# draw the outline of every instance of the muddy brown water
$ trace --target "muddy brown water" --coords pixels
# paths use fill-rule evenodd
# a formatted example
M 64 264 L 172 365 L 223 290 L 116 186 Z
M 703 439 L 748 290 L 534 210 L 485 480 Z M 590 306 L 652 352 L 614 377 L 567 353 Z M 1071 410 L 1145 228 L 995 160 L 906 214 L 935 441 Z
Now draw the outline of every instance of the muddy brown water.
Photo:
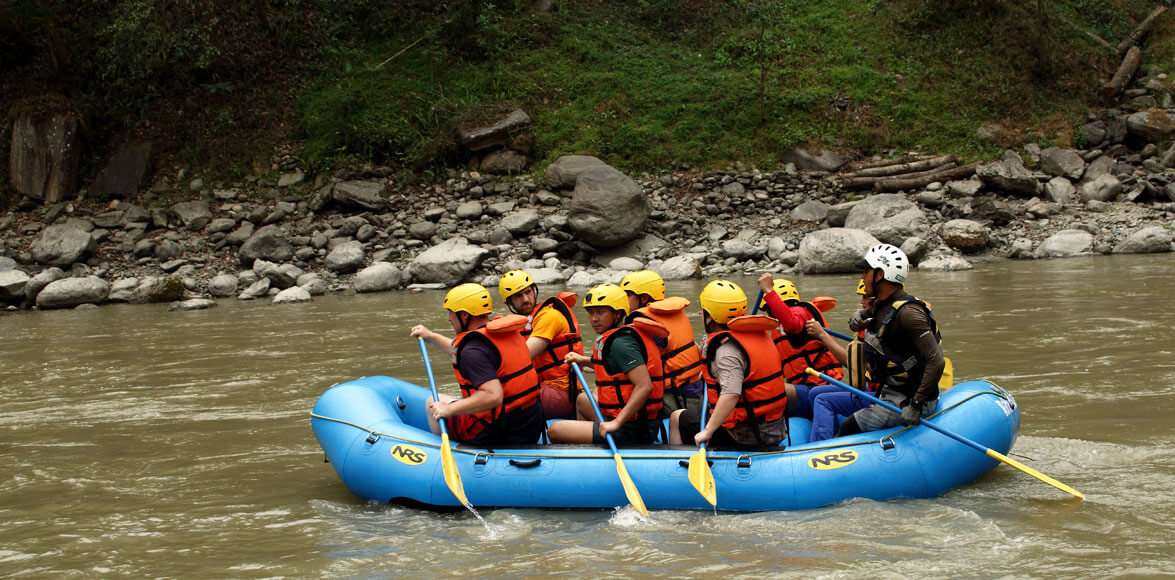
M 959 377 L 989 377 L 1014 393 L 1023 410 L 1023 431 L 1014 451 L 1032 458 L 1031 464 L 1087 493 L 1084 505 L 1006 467 L 938 499 L 888 502 L 854 501 L 817 511 L 731 515 L 655 511 L 650 523 L 636 523 L 627 513 L 514 510 L 490 511 L 491 533 L 466 514 L 440 514 L 363 503 L 350 495 L 323 461 L 307 417 L 317 395 L 334 382 L 364 375 L 389 374 L 424 383 L 417 347 L 405 334 L 413 322 L 444 325 L 439 292 L 320 298 L 309 304 L 284 306 L 226 301 L 210 311 L 175 313 L 162 306 L 112 306 L 89 310 L 0 315 L 0 577 L 248 577 L 385 576 L 445 574 L 627 576 L 933 576 L 937 577 L 1175 575 L 1175 430 L 1175 357 L 1173 351 L 1175 257 L 1164 255 L 997 263 L 960 273 L 915 273 L 909 288 L 933 302 Z M 798 277 L 804 294 L 837 296 L 842 305 L 831 318 L 842 329 L 854 296 L 851 276 Z M 702 282 L 670 284 L 671 293 L 694 298 Z M 751 278 L 738 278 L 751 291 Z

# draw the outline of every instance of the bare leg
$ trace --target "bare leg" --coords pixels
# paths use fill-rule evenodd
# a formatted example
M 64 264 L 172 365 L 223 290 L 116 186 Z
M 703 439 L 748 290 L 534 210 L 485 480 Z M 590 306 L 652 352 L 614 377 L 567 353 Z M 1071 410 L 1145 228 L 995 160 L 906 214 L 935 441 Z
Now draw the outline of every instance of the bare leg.
M 431 432 L 435 434 L 440 434 L 440 430 L 438 422 L 433 418 L 431 413 L 428 410 L 428 404 L 433 401 L 431 396 L 426 399 L 425 411 Z M 440 400 L 444 402 L 449 402 L 457 400 L 459 398 L 454 396 L 445 394 L 440 394 Z
M 594 412 L 586 394 L 580 393 L 577 398 L 576 408 L 577 410 L 577 419 L 581 421 L 589 421 L 594 419 Z
M 552 424 L 549 428 L 549 434 L 553 443 L 592 443 L 593 439 L 593 433 L 596 428 L 594 422 L 588 421 L 559 421 Z
M 684 412 L 684 409 L 680 409 L 670 414 L 669 431 L 669 445 L 679 445 L 683 444 L 679 428 L 681 414 Z

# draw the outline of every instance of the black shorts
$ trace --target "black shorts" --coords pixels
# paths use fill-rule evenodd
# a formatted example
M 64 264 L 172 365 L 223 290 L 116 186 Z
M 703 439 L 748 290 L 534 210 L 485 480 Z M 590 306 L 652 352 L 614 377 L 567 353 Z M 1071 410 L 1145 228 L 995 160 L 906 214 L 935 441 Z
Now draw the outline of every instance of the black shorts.
M 683 412 L 679 417 L 678 430 L 684 445 L 694 445 L 695 436 L 701 431 L 700 418 L 700 409 L 690 408 Z M 730 433 L 723 427 L 719 427 L 707 445 L 712 448 L 723 448 L 728 449 L 749 448 L 754 446 L 741 445 L 731 437 Z
M 536 401 L 531 407 L 516 410 L 503 416 L 490 427 L 471 437 L 467 436 L 472 416 L 454 416 L 451 428 L 453 439 L 469 446 L 483 448 L 512 447 L 538 444 L 546 425 L 540 404 Z
M 661 422 L 652 420 L 630 420 L 622 425 L 618 431 L 612 433 L 614 441 L 618 447 L 637 445 L 654 445 L 660 432 Z M 599 434 L 599 421 L 593 421 L 593 444 L 605 444 L 605 439 Z

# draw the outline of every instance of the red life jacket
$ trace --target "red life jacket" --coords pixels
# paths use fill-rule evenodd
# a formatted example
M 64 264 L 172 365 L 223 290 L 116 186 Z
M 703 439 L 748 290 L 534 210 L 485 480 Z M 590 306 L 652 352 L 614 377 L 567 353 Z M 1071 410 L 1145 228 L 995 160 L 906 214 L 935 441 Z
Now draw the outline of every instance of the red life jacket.
M 783 334 L 781 326 L 772 331 L 771 336 L 783 366 L 785 380 L 789 383 L 816 386 L 824 383 L 822 379 L 807 374 L 805 370 L 809 367 L 838 379 L 843 378 L 843 369 L 840 363 L 821 341 L 809 338 L 806 334 L 794 335 Z M 827 323 L 821 312 L 812 303 L 788 301 L 788 306 L 797 305 L 806 309 L 821 326 L 827 327 Z
M 484 327 L 459 334 L 454 339 L 455 360 L 460 360 L 462 350 L 472 334 L 479 334 L 487 340 L 500 358 L 496 375 L 502 387 L 503 396 L 502 403 L 499 407 L 474 413 L 475 420 L 468 436 L 472 438 L 488 428 L 510 428 L 506 420 L 512 412 L 539 404 L 539 381 L 526 348 L 525 339 L 520 332 L 526 323 L 526 318 L 518 315 L 509 315 L 492 320 Z M 463 397 L 468 398 L 479 389 L 461 373 L 458 365 L 454 363 L 454 373 Z
M 681 297 L 671 297 L 660 301 L 653 302 L 634 312 L 633 318 L 646 317 L 660 323 L 668 330 L 667 347 L 662 356 L 663 362 L 665 394 L 684 398 L 683 386 L 702 380 L 702 359 L 701 350 L 694 339 L 693 328 L 684 310 L 691 302 Z
M 624 335 L 636 336 L 643 352 L 652 384 L 652 391 L 645 400 L 643 417 L 638 414 L 638 418 L 653 420 L 659 420 L 663 404 L 664 385 L 661 349 L 655 341 L 668 335 L 668 330 L 660 323 L 647 318 L 637 318 L 630 323 L 607 331 L 597 338 L 592 357 L 596 377 L 597 399 L 602 415 L 608 419 L 614 419 L 624 407 L 632 394 L 634 385 L 625 373 L 609 374 L 605 368 L 604 361 L 615 338 Z
M 552 309 L 562 315 L 566 321 L 569 331 L 555 336 L 548 343 L 544 350 L 533 358 L 533 363 L 541 381 L 546 381 L 568 377 L 569 369 L 563 361 L 568 352 L 584 353 L 580 328 L 572 309 L 577 301 L 577 294 L 573 292 L 560 292 L 534 308 L 528 319 L 528 323 L 522 333 L 523 337 L 529 337 L 532 331 L 531 324 L 543 309 Z
M 778 320 L 762 315 L 747 315 L 730 320 L 726 330 L 715 332 L 707 336 L 705 375 L 710 401 L 717 402 L 721 390 L 717 380 L 710 372 L 719 346 L 727 342 L 733 342 L 747 358 L 749 365 L 742 384 L 743 389 L 738 404 L 724 422 L 723 427 L 730 429 L 741 423 L 748 423 L 755 425 L 778 420 L 783 417 L 787 404 L 786 386 L 778 354 L 769 333 L 778 327 Z

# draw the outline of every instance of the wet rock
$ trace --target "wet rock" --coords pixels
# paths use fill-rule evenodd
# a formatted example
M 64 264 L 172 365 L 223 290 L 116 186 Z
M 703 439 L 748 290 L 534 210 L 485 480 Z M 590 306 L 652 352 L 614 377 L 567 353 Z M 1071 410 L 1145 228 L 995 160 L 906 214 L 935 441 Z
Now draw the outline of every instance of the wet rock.
M 976 176 L 987 186 L 1006 193 L 1026 195 L 1036 195 L 1039 185 L 1034 175 L 1025 168 L 1022 160 L 1015 152 L 1007 151 L 1001 160 L 979 165 L 976 170 Z
M 194 298 L 186 300 L 174 302 L 169 306 L 169 311 L 191 311 L 208 309 L 218 306 L 215 300 L 200 298 Z
M 377 262 L 360 271 L 354 278 L 353 286 L 356 292 L 363 293 L 388 291 L 402 286 L 405 280 L 405 274 L 393 265 L 386 262 Z
M 1042 242 L 1035 252 L 1035 257 L 1042 258 L 1060 258 L 1077 256 L 1089 254 L 1092 250 L 1094 236 L 1084 230 L 1068 229 L 1055 233 Z
M 802 203 L 791 211 L 791 218 L 797 221 L 820 222 L 825 220 L 828 216 L 829 210 L 831 206 L 823 202 L 816 200 L 809 200 Z
M 641 235 L 650 212 L 649 206 L 642 188 L 626 175 L 610 167 L 598 167 L 580 173 L 569 208 L 568 228 L 581 240 L 598 248 L 610 248 L 618 246 Z
M 339 273 L 348 273 L 357 271 L 363 264 L 365 260 L 365 254 L 362 243 L 355 241 L 350 241 L 335 247 L 328 255 L 325 262 L 327 268 L 332 271 Z
M 600 167 L 608 167 L 603 161 L 593 156 L 579 155 L 566 155 L 560 157 L 546 168 L 544 177 L 546 184 L 551 187 L 558 189 L 574 187 L 580 174 L 589 169 Z
M 974 266 L 967 260 L 960 256 L 954 255 L 936 255 L 928 258 L 918 264 L 917 269 L 925 271 L 957 271 L 973 269 Z
M 1008 257 L 1014 259 L 1031 259 L 1035 258 L 1033 250 L 1033 244 L 1031 240 L 1020 238 L 1022 239 L 1017 239 L 1012 242 Z
M 261 278 L 248 286 L 242 293 L 238 295 L 238 300 L 252 300 L 267 295 L 270 288 L 271 281 L 267 278 Z
M 94 275 L 80 278 L 65 278 L 50 283 L 36 295 L 36 305 L 41 309 L 60 308 L 69 308 L 84 304 L 97 304 L 105 301 L 110 291 L 110 284 Z
M 806 235 L 800 243 L 798 267 L 802 273 L 857 273 L 856 264 L 864 255 L 868 248 L 879 243 L 878 239 L 864 230 L 845 228 L 832 228 L 813 232 Z
M 142 280 L 136 292 L 134 301 L 140 303 L 163 303 L 181 300 L 184 296 L 185 286 L 180 276 L 165 276 L 163 277 L 148 277 Z
M 426 283 L 431 282 L 450 284 L 455 284 L 467 279 L 490 252 L 486 249 L 471 245 L 462 237 L 454 237 L 432 247 L 419 254 L 411 263 L 409 270 L 413 281 Z
M 215 297 L 222 298 L 230 297 L 237 294 L 239 283 L 238 277 L 228 274 L 219 274 L 210 280 L 208 284 L 208 290 L 209 294 Z
M 484 210 L 482 204 L 477 201 L 468 201 L 460 204 L 456 209 L 455 214 L 458 219 L 473 220 L 480 218 Z
M 25 294 L 25 289 L 30 278 L 26 273 L 20 270 L 12 269 L 10 270 L 0 271 L 0 302 L 16 302 L 23 301 Z
M 47 285 L 55 281 L 66 278 L 67 274 L 59 268 L 55 267 L 50 267 L 33 276 L 26 284 L 24 290 L 26 303 L 34 303 L 37 296 Z
M 250 267 L 255 259 L 262 259 L 275 262 L 284 262 L 290 260 L 293 256 L 293 249 L 282 231 L 276 226 L 271 225 L 260 228 L 247 239 L 241 247 L 238 253 L 238 257 L 242 266 Z
M 9 177 L 12 189 L 30 198 L 49 204 L 58 203 L 73 196 L 76 190 L 81 152 L 81 144 L 78 118 L 69 112 L 44 116 L 30 114 L 17 117 L 13 122 L 8 163 Z
M 190 230 L 197 231 L 202 229 L 211 222 L 212 214 L 208 204 L 202 201 L 186 202 L 178 203 L 171 207 L 173 213 L 177 216 L 182 224 Z
M 1110 174 L 1106 174 L 1100 176 L 1093 180 L 1082 184 L 1080 192 L 1083 200 L 1088 201 L 1096 201 L 1105 202 L 1112 201 L 1122 192 L 1122 187 L 1118 178 Z
M 845 156 L 829 150 L 819 149 L 811 149 L 803 147 L 797 147 L 783 155 L 782 162 L 790 163 L 800 170 L 831 172 L 835 171 L 849 161 Z
M 1113 253 L 1120 254 L 1154 253 L 1171 252 L 1173 237 L 1171 231 L 1161 226 L 1147 226 L 1134 231 L 1125 239 L 1117 244 L 1113 249 Z
M 318 296 L 325 295 L 329 290 L 328 284 L 322 279 L 316 276 L 315 276 L 304 281 L 300 280 L 298 286 L 306 290 L 312 296 Z
M 125 303 L 134 302 L 137 296 L 137 292 L 140 282 L 138 278 L 122 278 L 113 283 L 107 300 L 110 302 L 118 302 Z
M 1175 135 L 1175 121 L 1166 110 L 1159 109 L 1151 109 L 1134 113 L 1128 116 L 1126 122 L 1128 133 L 1149 142 L 1158 143 Z
M 1085 169 L 1085 161 L 1076 150 L 1051 147 L 1041 151 L 1041 170 L 1049 175 L 1076 180 L 1080 179 Z
M 1074 203 L 1076 195 L 1076 188 L 1066 177 L 1055 177 L 1045 184 L 1045 193 L 1048 200 L 1063 205 L 1068 205 Z
M 511 212 L 500 220 L 499 225 L 507 230 L 517 237 L 527 234 L 536 228 L 539 224 L 541 218 L 538 212 L 533 209 L 522 209 Z
M 386 201 L 383 197 L 384 183 L 375 181 L 345 181 L 336 184 L 331 195 L 335 202 L 344 207 L 375 211 L 385 207 Z
M 864 230 L 881 241 L 899 246 L 906 239 L 913 236 L 924 236 L 928 228 L 928 222 L 922 210 L 899 194 L 879 194 L 866 198 L 852 208 L 845 222 L 845 228 Z
M 36 242 L 32 245 L 31 250 L 33 260 L 38 263 L 51 265 L 66 266 L 79 261 L 94 249 L 95 244 L 90 234 L 75 226 L 68 224 L 55 224 L 44 229 Z
M 296 286 L 283 290 L 275 295 L 272 300 L 272 304 L 284 304 L 308 302 L 312 300 L 311 294 L 306 289 Z
M 667 259 L 654 269 L 665 280 L 684 280 L 693 278 L 699 275 L 701 270 L 701 266 L 697 259 L 689 255 L 679 255 Z
M 973 253 L 981 251 L 987 247 L 990 241 L 991 231 L 987 226 L 971 220 L 961 219 L 954 219 L 943 224 L 940 234 L 944 242 L 950 247 L 965 253 Z

